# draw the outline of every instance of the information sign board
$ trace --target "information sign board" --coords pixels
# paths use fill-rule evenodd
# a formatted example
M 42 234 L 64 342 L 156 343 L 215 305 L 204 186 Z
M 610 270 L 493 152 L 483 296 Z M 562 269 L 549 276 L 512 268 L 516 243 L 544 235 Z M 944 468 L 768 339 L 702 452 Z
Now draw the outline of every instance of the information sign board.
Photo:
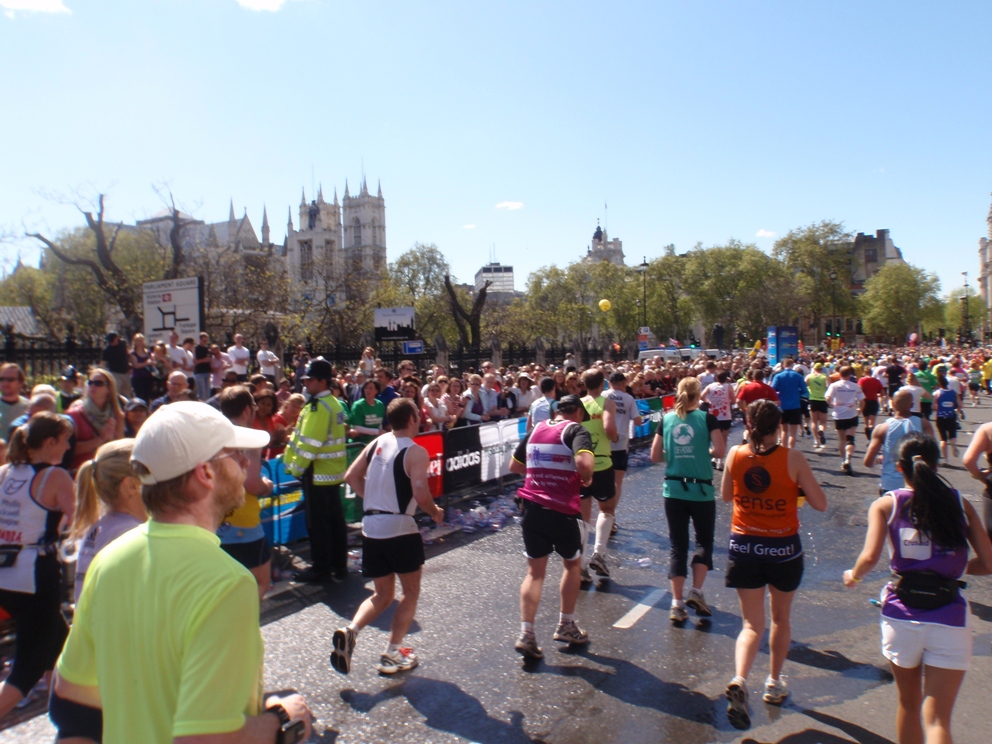
M 144 334 L 150 346 L 159 340 L 167 340 L 170 333 L 174 331 L 182 338 L 191 337 L 195 338 L 203 328 L 203 298 L 201 277 L 190 277 L 180 279 L 143 283 Z

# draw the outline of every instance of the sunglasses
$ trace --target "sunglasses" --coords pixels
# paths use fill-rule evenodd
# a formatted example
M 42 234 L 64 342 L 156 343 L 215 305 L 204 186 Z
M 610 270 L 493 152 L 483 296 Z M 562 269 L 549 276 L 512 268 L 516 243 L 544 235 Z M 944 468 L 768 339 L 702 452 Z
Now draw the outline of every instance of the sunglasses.
M 233 457 L 240 459 L 247 459 L 247 450 L 243 449 L 236 449 L 229 452 L 211 458 L 206 462 L 215 462 L 226 458 Z
M 108 384 L 106 381 L 97 379 L 91 379 L 86 382 L 89 387 L 104 387 Z

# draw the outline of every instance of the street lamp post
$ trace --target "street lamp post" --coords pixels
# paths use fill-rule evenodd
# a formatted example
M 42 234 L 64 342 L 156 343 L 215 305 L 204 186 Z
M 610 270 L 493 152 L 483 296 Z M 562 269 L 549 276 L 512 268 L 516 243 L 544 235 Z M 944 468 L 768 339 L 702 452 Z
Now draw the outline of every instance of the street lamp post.
M 832 285 L 832 290 L 831 294 L 832 298 L 832 308 L 831 317 L 834 333 L 834 337 L 839 338 L 837 327 L 836 308 L 836 281 L 838 277 L 837 271 L 831 268 L 829 275 Z
M 649 265 L 645 256 L 641 265 L 636 268 L 642 275 L 642 301 L 641 305 L 642 309 L 642 326 L 646 327 L 646 275 Z
M 968 283 L 968 272 L 966 271 L 961 273 L 964 277 L 964 285 L 962 301 L 962 341 L 966 346 L 970 346 L 971 339 L 969 310 Z

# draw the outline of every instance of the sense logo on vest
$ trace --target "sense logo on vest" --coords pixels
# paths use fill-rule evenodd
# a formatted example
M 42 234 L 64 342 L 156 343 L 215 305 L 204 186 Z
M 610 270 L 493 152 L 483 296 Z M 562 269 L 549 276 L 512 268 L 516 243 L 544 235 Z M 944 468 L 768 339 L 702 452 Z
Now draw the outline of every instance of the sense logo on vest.
M 750 492 L 757 494 L 763 493 L 771 486 L 771 476 L 763 466 L 757 465 L 748 469 L 744 475 L 744 481 L 745 485 Z
M 673 438 L 676 444 L 683 446 L 690 444 L 694 435 L 694 431 L 690 425 L 685 423 L 681 423 L 676 426 L 673 432 Z

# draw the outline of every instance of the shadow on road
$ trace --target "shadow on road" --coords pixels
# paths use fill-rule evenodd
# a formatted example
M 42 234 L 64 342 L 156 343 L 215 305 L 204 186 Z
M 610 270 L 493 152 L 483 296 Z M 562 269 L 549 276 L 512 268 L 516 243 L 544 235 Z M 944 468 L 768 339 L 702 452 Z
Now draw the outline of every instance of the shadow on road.
M 510 711 L 511 723 L 505 722 L 491 717 L 480 702 L 453 683 L 421 677 L 411 677 L 374 695 L 353 690 L 342 690 L 340 698 L 354 710 L 361 713 L 368 713 L 379 704 L 402 696 L 426 719 L 424 723 L 431 728 L 449 733 L 480 744 L 534 744 L 540 741 L 529 738 L 523 729 L 524 715 L 518 711 Z
M 890 682 L 894 679 L 890 671 L 867 663 L 855 661 L 836 651 L 819 651 L 804 643 L 793 642 L 790 647 L 787 658 L 791 661 L 827 671 L 838 672 L 845 676 L 881 682 Z
M 526 673 L 579 677 L 600 691 L 630 705 L 656 710 L 662 713 L 705 725 L 716 726 L 717 721 L 712 700 L 702 693 L 690 689 L 679 683 L 665 681 L 630 662 L 593 653 L 584 647 L 567 652 L 612 668 L 612 672 L 580 666 L 557 666 L 544 663 L 526 664 L 523 668 Z

